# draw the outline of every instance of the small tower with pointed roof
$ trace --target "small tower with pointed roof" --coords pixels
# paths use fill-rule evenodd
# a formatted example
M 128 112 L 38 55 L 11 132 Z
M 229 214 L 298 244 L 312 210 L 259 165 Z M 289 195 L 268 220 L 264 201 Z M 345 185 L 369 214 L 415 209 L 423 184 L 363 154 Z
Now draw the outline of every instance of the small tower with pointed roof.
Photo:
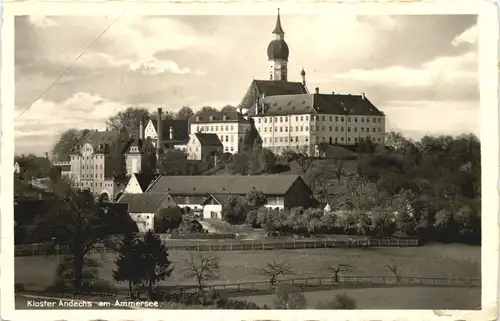
M 270 68 L 269 75 L 270 73 L 270 80 L 281 81 L 287 81 L 287 66 L 289 53 L 289 49 L 287 44 L 284 39 L 284 32 L 281 25 L 280 15 L 279 8 L 275 28 L 272 33 L 273 35 L 272 41 L 268 45 L 267 51 Z

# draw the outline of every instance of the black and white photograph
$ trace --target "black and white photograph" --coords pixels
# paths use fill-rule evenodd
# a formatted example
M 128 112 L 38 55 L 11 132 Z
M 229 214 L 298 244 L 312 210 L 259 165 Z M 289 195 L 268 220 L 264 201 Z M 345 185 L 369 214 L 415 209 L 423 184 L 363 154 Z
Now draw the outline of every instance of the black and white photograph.
M 123 316 L 136 310 L 254 310 L 262 316 L 277 310 L 321 311 L 330 310 L 460 310 L 479 313 L 487 305 L 495 317 L 497 297 L 485 296 L 485 286 L 497 287 L 497 274 L 485 275 L 484 263 L 497 268 L 498 253 L 490 252 L 485 262 L 485 248 L 498 249 L 498 234 L 486 234 L 483 212 L 496 227 L 498 156 L 498 109 L 494 91 L 482 91 L 481 70 L 497 68 L 496 62 L 484 69 L 481 42 L 499 40 L 481 37 L 481 15 L 477 12 L 463 13 L 381 12 L 320 10 L 306 12 L 285 3 L 269 3 L 254 12 L 236 9 L 214 14 L 199 10 L 182 13 L 117 11 L 88 14 L 16 14 L 12 19 L 13 109 L 10 121 L 2 109 L 3 124 L 12 124 L 13 150 L 2 147 L 2 189 L 12 181 L 10 197 L 12 270 L 13 310 L 36 310 L 122 310 Z M 487 183 L 483 172 L 492 172 Z

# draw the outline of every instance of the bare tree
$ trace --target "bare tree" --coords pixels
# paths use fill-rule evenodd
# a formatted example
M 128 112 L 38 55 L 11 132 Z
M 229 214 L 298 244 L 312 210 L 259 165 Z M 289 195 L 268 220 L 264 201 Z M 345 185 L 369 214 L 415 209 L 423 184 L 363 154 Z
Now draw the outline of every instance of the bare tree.
M 343 272 L 353 272 L 354 268 L 350 265 L 346 264 L 337 264 L 337 266 L 335 266 L 329 265 L 325 267 L 325 271 L 326 270 L 334 275 L 335 282 L 339 283 L 339 274 Z
M 314 159 L 308 155 L 307 151 L 304 147 L 295 151 L 287 151 L 285 156 L 290 160 L 294 161 L 300 166 L 301 174 L 304 174 L 311 166 L 314 161 Z
M 344 160 L 335 158 L 333 161 L 335 168 L 335 175 L 337 179 L 338 182 L 340 182 L 342 175 L 344 171 Z
M 388 265 L 385 266 L 393 273 L 396 278 L 396 282 L 398 282 L 398 284 L 401 280 L 401 275 L 399 272 L 399 268 L 402 266 L 393 259 L 391 257 Z
M 283 275 L 288 275 L 293 274 L 291 266 L 289 262 L 287 261 L 277 261 L 273 260 L 269 262 L 268 262 L 266 266 L 262 268 L 259 268 L 255 269 L 255 273 L 269 277 L 271 285 L 275 285 L 278 276 Z
M 215 280 L 219 278 L 220 270 L 219 258 L 214 256 L 205 256 L 201 254 L 195 255 L 191 254 L 189 259 L 184 261 L 186 266 L 184 269 L 184 275 L 186 279 L 195 279 L 201 292 L 203 289 L 203 285 L 208 281 Z

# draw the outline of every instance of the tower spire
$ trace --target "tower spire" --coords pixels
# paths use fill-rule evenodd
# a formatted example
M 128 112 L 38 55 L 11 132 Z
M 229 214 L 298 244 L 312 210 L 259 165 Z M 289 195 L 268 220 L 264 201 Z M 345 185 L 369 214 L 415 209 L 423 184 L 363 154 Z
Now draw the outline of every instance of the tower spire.
M 280 10 L 278 7 L 278 11 L 276 25 L 273 31 L 273 34 L 282 35 L 284 35 L 284 32 L 281 25 L 280 14 Z

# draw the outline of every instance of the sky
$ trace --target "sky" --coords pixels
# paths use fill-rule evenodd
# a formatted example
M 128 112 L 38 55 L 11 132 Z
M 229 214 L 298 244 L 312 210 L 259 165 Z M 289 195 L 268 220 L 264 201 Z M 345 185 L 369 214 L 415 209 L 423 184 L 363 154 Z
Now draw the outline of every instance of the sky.
M 168 112 L 187 105 L 195 110 L 204 106 L 220 107 L 229 104 L 237 106 L 253 79 L 268 79 L 267 48 L 277 16 L 141 16 L 107 17 L 47 16 L 18 16 L 15 21 L 15 116 L 20 115 L 15 122 L 15 152 L 42 154 L 51 149 L 62 131 L 71 128 L 105 129 L 105 120 L 128 107 L 162 108 Z M 338 16 L 322 15 L 282 15 L 281 20 L 290 53 L 288 65 L 288 81 L 301 81 L 300 70 L 305 68 L 307 85 L 312 93 L 317 86 L 322 93 L 365 93 L 367 98 L 386 114 L 387 130 L 401 131 L 407 137 L 418 139 L 425 135 L 473 133 L 479 135 L 479 89 L 477 39 L 477 18 L 473 15 Z

